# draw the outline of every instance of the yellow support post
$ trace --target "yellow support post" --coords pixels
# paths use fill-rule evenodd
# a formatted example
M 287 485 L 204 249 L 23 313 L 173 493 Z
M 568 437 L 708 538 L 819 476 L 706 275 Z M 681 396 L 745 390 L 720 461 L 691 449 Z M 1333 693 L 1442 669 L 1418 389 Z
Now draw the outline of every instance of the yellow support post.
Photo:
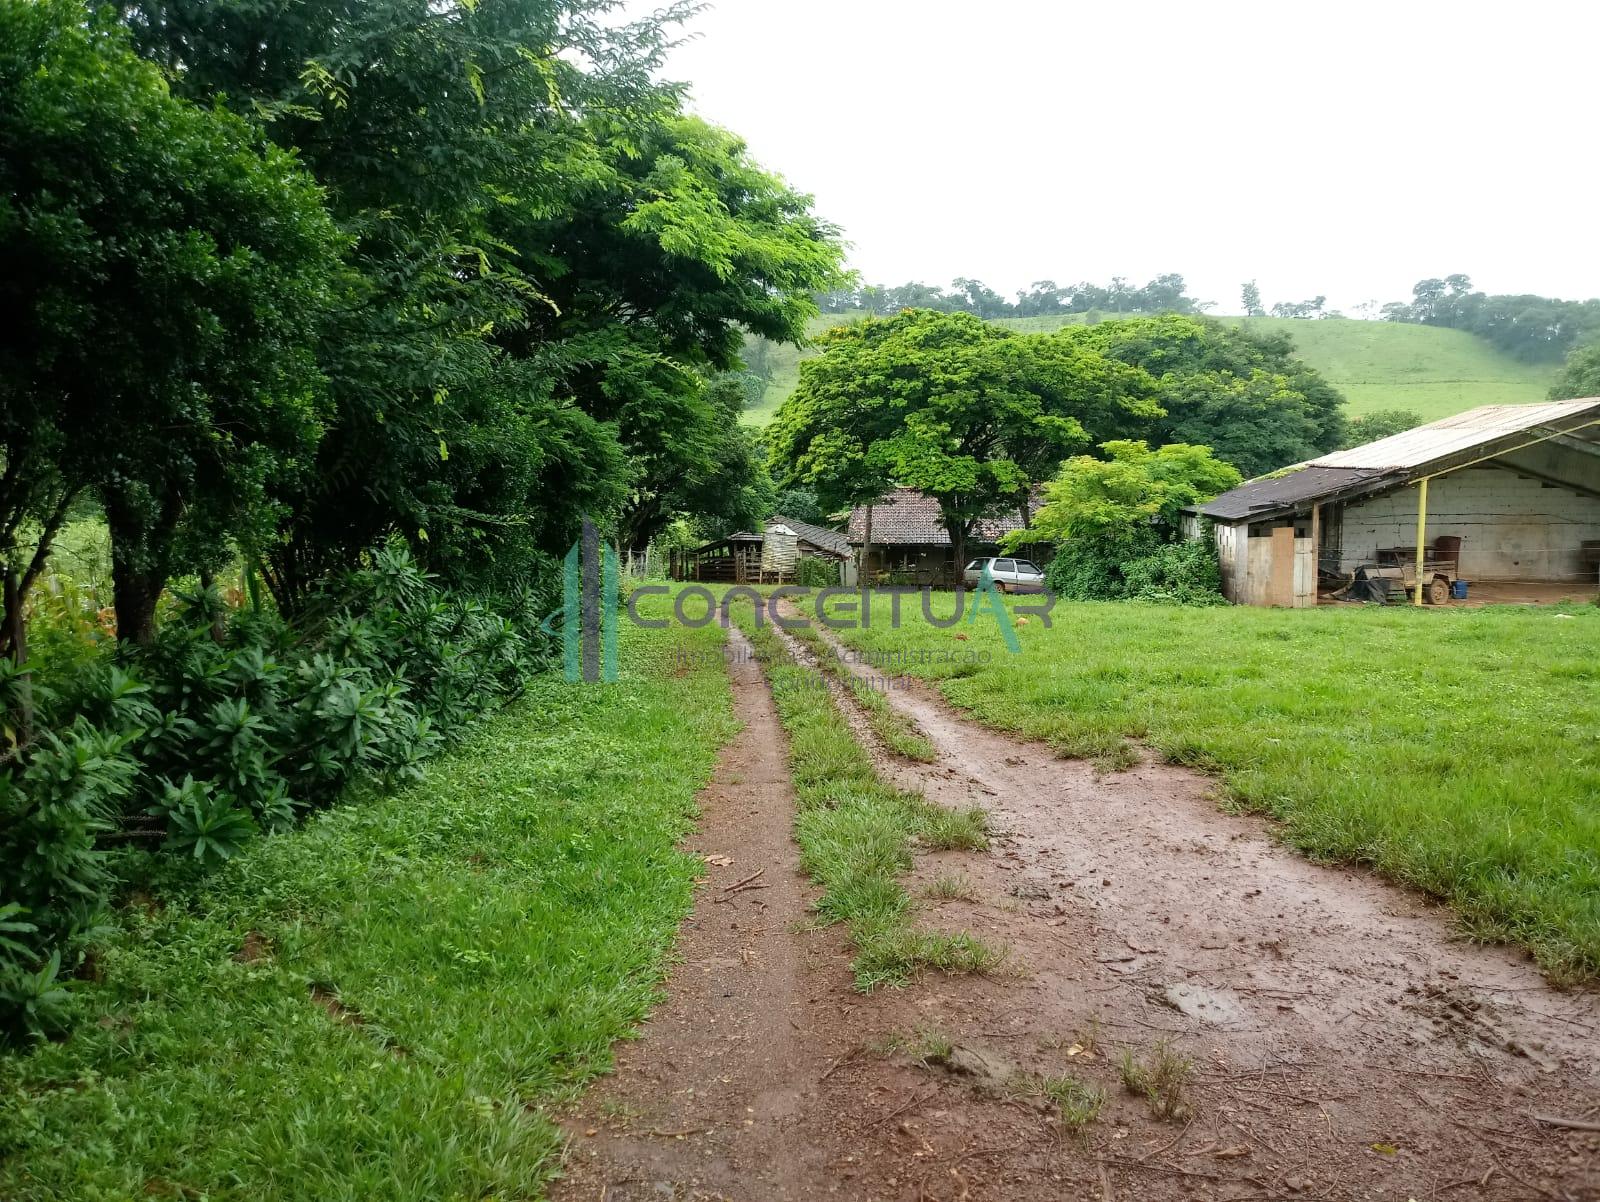
M 1423 579 L 1425 558 L 1425 534 L 1427 515 L 1429 477 L 1424 477 L 1419 482 L 1419 508 L 1416 531 L 1415 566 L 1415 605 L 1420 606 L 1424 605 L 1424 583 Z

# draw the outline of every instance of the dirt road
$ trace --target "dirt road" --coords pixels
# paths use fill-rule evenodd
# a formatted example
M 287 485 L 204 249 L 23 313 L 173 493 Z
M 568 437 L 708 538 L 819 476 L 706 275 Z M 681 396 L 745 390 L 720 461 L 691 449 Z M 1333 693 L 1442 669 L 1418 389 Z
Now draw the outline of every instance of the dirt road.
M 1007 969 L 984 979 L 926 975 L 910 988 L 863 997 L 851 991 L 843 934 L 806 927 L 808 890 L 797 871 L 784 738 L 754 664 L 734 664 L 736 701 L 747 724 L 706 793 L 697 850 L 713 857 L 663 1006 L 567 1122 L 573 1141 L 558 1198 L 894 1199 L 1229 1198 L 1600 1199 L 1600 997 L 1552 990 L 1523 955 L 1455 941 L 1447 912 L 1362 874 L 1312 864 L 1275 842 L 1266 822 L 1220 811 L 1209 778 L 1156 763 L 1111 776 L 970 722 L 920 684 L 889 690 L 890 701 L 920 725 L 939 752 L 936 764 L 914 765 L 877 752 L 885 774 L 945 805 L 984 804 L 998 833 L 989 852 L 922 856 L 911 889 L 958 873 L 971 899 L 924 900 L 922 921 L 942 929 L 967 929 L 1011 950 Z M 1036 1084 L 1065 1074 L 1106 1089 L 1105 1110 L 1078 1133 L 1067 1130 Z M 1124 1085 L 1123 1054 L 1148 1070 L 1163 1062 L 1181 1082 L 1169 1117 Z

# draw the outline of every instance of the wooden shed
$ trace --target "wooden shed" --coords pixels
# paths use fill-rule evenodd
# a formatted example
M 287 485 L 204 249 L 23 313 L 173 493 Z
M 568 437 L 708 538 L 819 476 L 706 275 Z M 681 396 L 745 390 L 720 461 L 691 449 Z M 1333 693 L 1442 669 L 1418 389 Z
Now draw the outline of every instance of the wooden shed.
M 802 558 L 817 557 L 838 565 L 842 584 L 854 584 L 855 570 L 850 545 L 843 533 L 779 514 L 769 519 L 759 532 L 737 532 L 686 553 L 677 563 L 674 575 L 677 579 L 727 583 L 786 583 L 793 580 L 796 567 Z

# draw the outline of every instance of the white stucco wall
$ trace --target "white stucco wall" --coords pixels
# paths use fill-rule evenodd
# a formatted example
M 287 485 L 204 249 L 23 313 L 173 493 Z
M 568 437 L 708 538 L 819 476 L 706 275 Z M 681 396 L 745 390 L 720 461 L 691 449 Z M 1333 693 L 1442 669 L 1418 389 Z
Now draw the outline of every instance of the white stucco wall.
M 1517 475 L 1514 471 L 1492 465 L 1462 470 L 1433 480 L 1429 487 L 1427 545 L 1440 535 L 1461 536 L 1461 575 L 1469 580 L 1593 580 L 1593 573 L 1583 565 L 1578 548 L 1583 541 L 1600 539 L 1600 499 Z M 1339 565 L 1346 570 L 1373 558 L 1377 547 L 1414 546 L 1419 489 L 1409 486 L 1375 498 L 1343 507 Z

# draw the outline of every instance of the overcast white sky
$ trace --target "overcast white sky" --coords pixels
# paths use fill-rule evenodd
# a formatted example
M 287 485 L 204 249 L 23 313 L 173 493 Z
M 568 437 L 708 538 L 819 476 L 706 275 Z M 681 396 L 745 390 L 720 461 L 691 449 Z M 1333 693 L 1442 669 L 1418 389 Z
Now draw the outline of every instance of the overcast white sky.
M 868 282 L 946 284 L 957 275 L 976 276 L 1007 295 L 1041 277 L 1066 283 L 1181 272 L 1192 294 L 1237 312 L 1240 281 L 1257 277 L 1268 304 L 1326 293 L 1333 307 L 1407 298 L 1416 279 L 1463 270 L 1484 290 L 1576 297 L 1600 296 L 1600 76 L 1600 4 L 1289 0 L 1258 4 L 1035 0 L 718 0 L 689 27 L 698 37 L 673 55 L 667 75 L 691 82 L 694 111 L 745 136 L 758 160 L 816 196 L 818 212 L 844 228 L 853 262 Z

